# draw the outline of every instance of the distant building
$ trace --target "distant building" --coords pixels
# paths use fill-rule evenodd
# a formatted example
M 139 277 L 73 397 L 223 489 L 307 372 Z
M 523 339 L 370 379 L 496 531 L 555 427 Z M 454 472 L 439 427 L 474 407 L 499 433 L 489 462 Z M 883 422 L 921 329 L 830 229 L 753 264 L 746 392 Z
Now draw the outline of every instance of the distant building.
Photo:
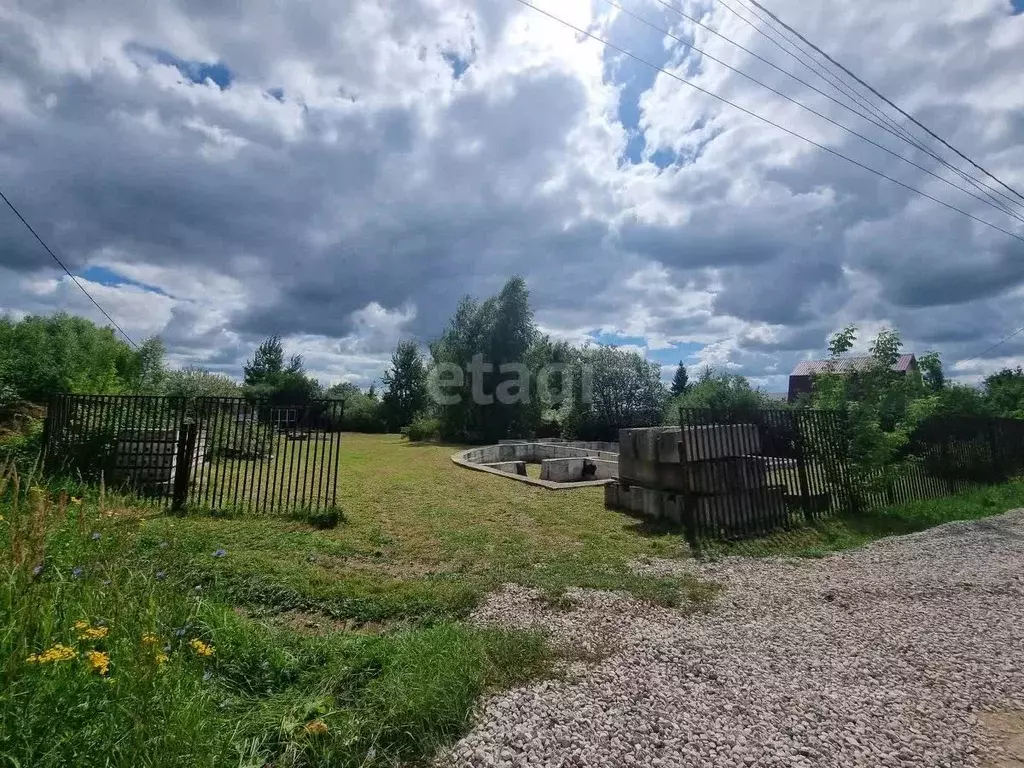
M 867 355 L 860 357 L 845 357 L 834 360 L 813 360 L 803 361 L 798 364 L 789 377 L 788 401 L 793 404 L 801 395 L 812 392 L 814 375 L 828 372 L 843 373 L 867 369 L 875 359 Z M 914 354 L 906 354 L 900 356 L 891 369 L 895 372 L 905 374 L 910 370 L 918 370 L 918 365 Z

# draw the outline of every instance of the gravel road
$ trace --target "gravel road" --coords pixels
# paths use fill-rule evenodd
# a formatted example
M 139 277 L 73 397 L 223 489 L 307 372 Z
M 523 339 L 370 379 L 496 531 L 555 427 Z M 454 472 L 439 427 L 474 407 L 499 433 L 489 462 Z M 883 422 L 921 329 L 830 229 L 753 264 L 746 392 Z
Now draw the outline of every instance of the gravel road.
M 561 677 L 493 696 L 480 710 L 474 730 L 438 760 L 446 766 L 925 766 L 929 768 L 1016 765 L 979 724 L 978 713 L 1024 711 L 1024 509 L 980 522 L 952 524 L 819 560 L 786 561 L 733 558 L 714 563 L 654 562 L 639 567 L 664 572 L 689 571 L 725 586 L 711 611 L 694 615 L 644 605 L 624 595 L 587 591 L 571 592 L 572 608 L 553 608 L 531 591 L 511 586 L 492 597 L 475 618 L 485 624 L 541 628 L 584 660 L 572 663 Z

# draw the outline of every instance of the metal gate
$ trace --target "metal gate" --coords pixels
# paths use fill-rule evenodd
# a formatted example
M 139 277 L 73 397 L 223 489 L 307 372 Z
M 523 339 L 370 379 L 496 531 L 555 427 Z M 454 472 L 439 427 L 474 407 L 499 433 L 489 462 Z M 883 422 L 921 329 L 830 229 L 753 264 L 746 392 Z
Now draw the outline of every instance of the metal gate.
M 293 404 L 243 398 L 190 398 L 107 395 L 58 395 L 50 404 L 44 432 L 45 464 L 49 473 L 75 475 L 87 482 L 99 483 L 173 509 L 203 509 L 213 511 L 272 512 L 331 508 L 337 505 L 343 402 L 335 400 L 316 400 Z

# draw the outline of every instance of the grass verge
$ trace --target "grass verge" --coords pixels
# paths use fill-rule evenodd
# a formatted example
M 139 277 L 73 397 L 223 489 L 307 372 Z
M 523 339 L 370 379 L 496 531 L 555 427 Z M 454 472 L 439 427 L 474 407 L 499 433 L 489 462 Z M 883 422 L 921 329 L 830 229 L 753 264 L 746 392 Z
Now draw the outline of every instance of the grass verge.
M 755 540 L 730 543 L 714 543 L 706 553 L 712 557 L 732 555 L 754 556 L 821 557 L 833 552 L 858 547 L 885 537 L 913 533 L 949 522 L 980 519 L 1024 507 L 1024 480 L 1018 480 L 957 496 L 912 502 L 858 515 L 841 515 L 791 531 Z
M 376 636 L 342 632 L 311 636 L 254 622 L 217 597 L 227 593 L 216 586 L 188 585 L 183 573 L 172 574 L 140 544 L 139 522 L 102 514 L 93 499 L 75 500 L 34 487 L 26 493 L 0 492 L 0 675 L 0 763 L 27 766 L 348 766 L 391 765 L 421 759 L 466 729 L 475 699 L 488 689 L 510 685 L 545 671 L 549 660 L 543 639 L 535 634 L 480 630 L 446 621 Z M 228 561 L 232 553 L 207 552 L 212 561 Z

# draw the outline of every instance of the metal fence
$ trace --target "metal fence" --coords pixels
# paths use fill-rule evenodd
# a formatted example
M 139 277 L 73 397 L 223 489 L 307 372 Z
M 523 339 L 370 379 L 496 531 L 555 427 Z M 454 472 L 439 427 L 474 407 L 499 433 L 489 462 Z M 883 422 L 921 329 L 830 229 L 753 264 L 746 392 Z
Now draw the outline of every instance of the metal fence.
M 343 403 L 335 400 L 316 400 L 295 405 L 242 398 L 191 398 L 108 395 L 59 395 L 51 401 L 44 428 L 45 467 L 49 473 L 78 475 L 88 482 L 104 481 L 107 486 L 174 509 L 195 508 L 257 512 L 331 508 L 337 505 L 337 498 Z
M 924 422 L 890 461 L 881 465 L 870 455 L 879 448 L 877 440 L 865 439 L 844 412 L 803 409 L 715 410 L 682 408 L 680 415 L 681 432 L 680 459 L 687 492 L 683 502 L 683 522 L 690 538 L 741 538 L 772 533 L 840 513 L 856 514 L 907 502 L 953 495 L 988 484 L 1000 483 L 1024 473 L 1024 420 L 966 416 L 934 418 Z

